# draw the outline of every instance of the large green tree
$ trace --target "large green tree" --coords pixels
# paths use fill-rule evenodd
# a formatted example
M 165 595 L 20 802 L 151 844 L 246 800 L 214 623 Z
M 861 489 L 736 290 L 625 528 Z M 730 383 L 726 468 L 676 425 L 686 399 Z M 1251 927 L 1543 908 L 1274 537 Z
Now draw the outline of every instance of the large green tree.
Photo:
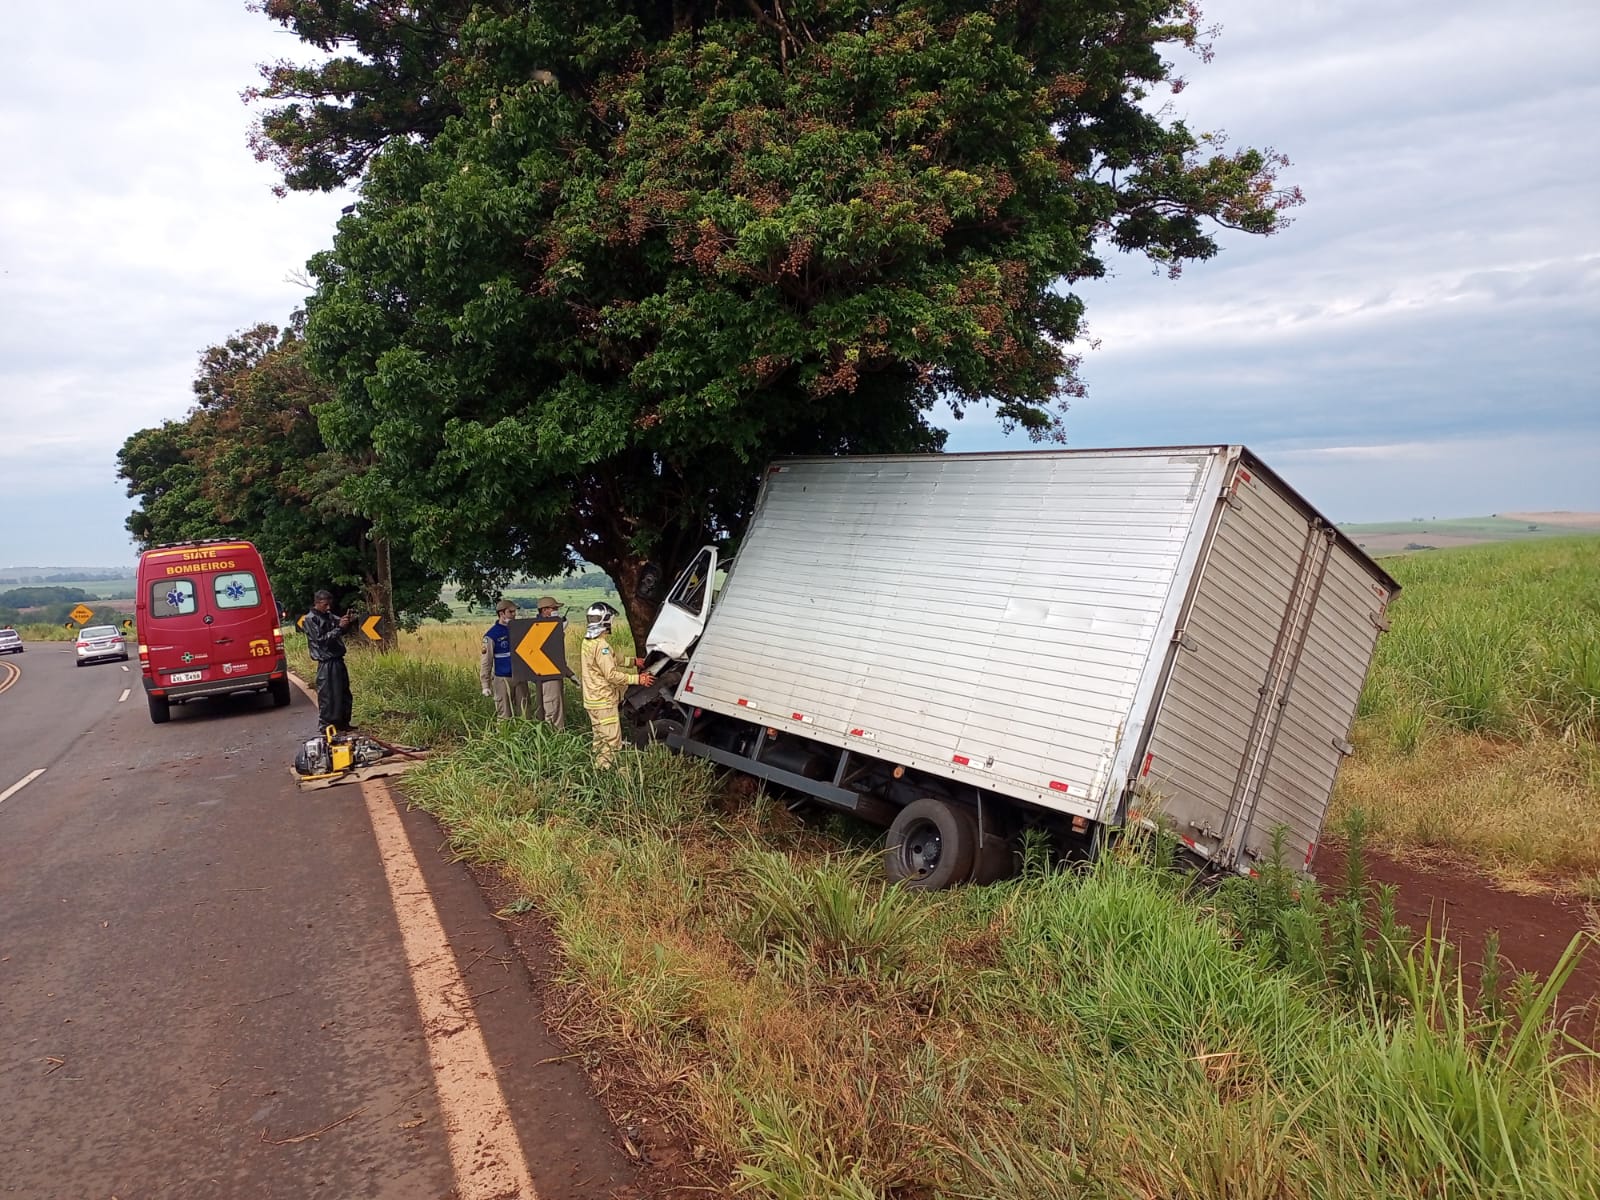
M 1104 273 L 1106 247 L 1142 252 L 1169 269 L 1216 253 L 1216 224 L 1268 234 L 1299 195 L 1277 185 L 1279 157 L 1198 137 L 1154 103 L 1153 90 L 1176 84 L 1168 53 L 1197 46 L 1197 12 L 1171 0 L 881 3 L 843 0 L 635 3 L 547 0 L 397 4 L 381 0 L 269 0 L 266 13 L 336 56 L 317 67 L 269 69 L 260 143 L 292 187 L 323 187 L 359 176 L 360 199 L 316 261 L 307 339 L 337 398 L 321 412 L 330 443 L 373 464 L 349 489 L 360 509 L 406 537 L 414 554 L 486 596 L 513 573 L 549 574 L 580 555 L 611 573 L 637 629 L 655 613 L 640 577 L 652 560 L 670 574 L 703 542 L 741 529 L 764 463 L 778 454 L 918 451 L 942 446 L 935 405 L 984 406 L 1034 439 L 1060 438 L 1083 309 L 1076 288 Z
M 203 351 L 194 385 L 196 403 L 186 418 L 132 434 L 119 453 L 119 473 L 139 505 L 126 524 L 142 548 L 161 543 L 244 536 L 256 543 L 270 569 L 275 595 L 291 609 L 308 607 L 316 588 L 327 587 L 339 594 L 340 603 L 378 610 L 381 596 L 380 543 L 370 519 L 355 512 L 342 489 L 360 465 L 326 447 L 313 410 L 330 399 L 329 387 L 309 371 L 304 360 L 304 342 L 296 332 L 261 323 Z M 439 578 L 401 554 L 391 556 L 395 610 L 403 622 L 444 613 L 439 603 Z

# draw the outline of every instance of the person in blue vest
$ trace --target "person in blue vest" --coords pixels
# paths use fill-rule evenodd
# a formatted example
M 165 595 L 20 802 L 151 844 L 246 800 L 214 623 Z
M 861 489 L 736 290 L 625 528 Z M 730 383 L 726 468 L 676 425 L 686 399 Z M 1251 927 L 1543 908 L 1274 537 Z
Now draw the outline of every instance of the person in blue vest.
M 530 690 L 528 682 L 512 680 L 512 645 L 509 626 L 517 613 L 517 605 L 509 599 L 501 599 L 496 606 L 496 621 L 483 637 L 480 661 L 480 679 L 483 695 L 493 697 L 498 718 L 508 719 L 514 716 L 527 717 L 530 711 Z

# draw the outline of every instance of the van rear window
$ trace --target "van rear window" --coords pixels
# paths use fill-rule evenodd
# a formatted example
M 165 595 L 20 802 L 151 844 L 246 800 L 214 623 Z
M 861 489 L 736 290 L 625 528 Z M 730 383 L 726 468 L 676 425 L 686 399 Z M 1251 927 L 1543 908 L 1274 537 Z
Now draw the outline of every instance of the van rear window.
M 255 576 L 248 570 L 217 575 L 213 577 L 214 598 L 218 609 L 249 608 L 259 606 L 262 601 Z
M 189 579 L 165 579 L 153 582 L 150 586 L 149 611 L 152 617 L 161 618 L 192 614 L 197 608 L 195 583 Z

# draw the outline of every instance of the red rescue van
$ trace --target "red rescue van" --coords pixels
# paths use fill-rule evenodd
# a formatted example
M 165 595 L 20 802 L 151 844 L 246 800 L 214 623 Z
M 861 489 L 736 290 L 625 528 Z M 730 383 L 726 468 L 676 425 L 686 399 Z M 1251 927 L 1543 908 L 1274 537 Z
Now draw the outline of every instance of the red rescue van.
M 238 539 L 158 546 L 141 554 L 135 594 L 138 652 L 151 720 L 161 724 L 170 718 L 170 705 L 199 697 L 265 689 L 279 708 L 291 702 L 282 627 L 262 558 L 252 543 Z

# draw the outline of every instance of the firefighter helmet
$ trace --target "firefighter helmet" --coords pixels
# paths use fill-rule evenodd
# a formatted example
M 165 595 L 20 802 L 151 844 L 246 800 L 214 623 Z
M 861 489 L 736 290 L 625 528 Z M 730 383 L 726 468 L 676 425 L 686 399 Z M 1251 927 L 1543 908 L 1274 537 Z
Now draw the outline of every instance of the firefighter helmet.
M 604 601 L 598 601 L 589 607 L 586 614 L 586 624 L 585 639 L 593 639 L 603 636 L 611 631 L 612 621 L 617 614 L 617 610 Z

